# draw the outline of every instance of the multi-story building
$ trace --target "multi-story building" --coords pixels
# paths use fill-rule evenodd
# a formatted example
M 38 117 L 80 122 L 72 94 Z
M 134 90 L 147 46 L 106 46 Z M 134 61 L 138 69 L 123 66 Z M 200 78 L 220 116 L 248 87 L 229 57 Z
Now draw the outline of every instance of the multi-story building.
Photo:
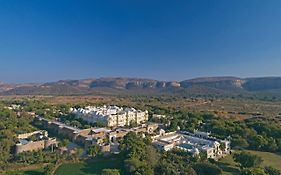
M 143 124 L 137 127 L 131 128 L 116 128 L 112 129 L 104 128 L 93 128 L 81 129 L 74 127 L 68 125 L 63 123 L 56 120 L 52 121 L 39 116 L 35 116 L 34 122 L 53 133 L 54 135 L 58 135 L 63 138 L 67 138 L 72 141 L 86 148 L 91 145 L 96 144 L 100 146 L 102 150 L 106 151 L 113 145 L 112 151 L 116 153 L 118 149 L 118 144 L 116 140 L 121 138 L 130 132 L 141 133 L 152 134 L 158 128 L 158 124 L 153 123 L 149 123 Z
M 168 151 L 174 148 L 180 149 L 191 153 L 194 155 L 198 155 L 201 152 L 205 152 L 207 156 L 207 158 L 217 159 L 224 156 L 225 155 L 230 153 L 230 141 L 228 140 L 220 140 L 210 136 L 209 133 L 201 132 L 196 132 L 192 133 L 186 132 L 178 132 L 166 133 L 163 131 L 158 136 L 154 136 L 153 138 L 153 142 L 154 146 L 161 150 Z M 224 144 L 224 146 L 220 145 Z
M 138 125 L 147 121 L 148 119 L 148 111 L 145 111 L 137 110 L 133 108 L 124 108 L 116 106 L 104 106 L 98 107 L 88 106 L 88 107 L 76 109 L 74 108 L 71 109 L 71 112 L 75 114 L 77 118 L 81 118 L 89 123 L 94 123 L 99 122 L 103 123 L 109 127 L 118 127 L 129 126 L 129 125 L 134 123 Z

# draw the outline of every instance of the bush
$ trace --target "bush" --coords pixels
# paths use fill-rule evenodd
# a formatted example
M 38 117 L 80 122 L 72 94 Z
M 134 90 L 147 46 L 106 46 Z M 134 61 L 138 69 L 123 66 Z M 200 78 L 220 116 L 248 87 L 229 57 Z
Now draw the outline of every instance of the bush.
M 281 171 L 272 167 L 265 167 L 265 172 L 270 175 L 280 175 L 281 173 Z
M 256 167 L 260 166 L 263 160 L 258 156 L 250 154 L 251 153 L 244 152 L 240 152 L 242 153 L 235 154 L 234 157 L 235 162 L 237 162 L 242 166 L 240 167 L 247 168 Z
M 102 171 L 102 175 L 120 175 L 120 174 L 119 170 L 115 169 L 103 169 Z
M 207 175 L 205 174 L 212 175 L 220 175 L 222 174 L 222 170 L 218 167 L 215 165 L 208 163 L 196 163 L 193 167 L 193 168 L 196 172 L 199 175 Z

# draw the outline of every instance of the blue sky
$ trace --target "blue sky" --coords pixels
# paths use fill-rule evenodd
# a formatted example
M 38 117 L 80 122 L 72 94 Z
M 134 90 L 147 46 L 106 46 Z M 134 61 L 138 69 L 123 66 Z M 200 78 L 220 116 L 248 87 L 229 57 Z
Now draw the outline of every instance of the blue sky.
M 281 0 L 237 0 L 233 1 L 225 0 L 187 0 L 169 1 L 163 0 L 159 1 L 143 0 L 110 0 L 106 1 L 78 0 L 74 1 L 70 0 L 16 0 L 10 1 L 0 0 L 0 81 L 9 82 L 38 82 L 53 81 L 61 79 L 76 79 L 80 78 L 118 76 L 151 78 L 162 80 L 182 80 L 202 76 L 238 76 L 245 77 L 268 76 L 281 76 Z

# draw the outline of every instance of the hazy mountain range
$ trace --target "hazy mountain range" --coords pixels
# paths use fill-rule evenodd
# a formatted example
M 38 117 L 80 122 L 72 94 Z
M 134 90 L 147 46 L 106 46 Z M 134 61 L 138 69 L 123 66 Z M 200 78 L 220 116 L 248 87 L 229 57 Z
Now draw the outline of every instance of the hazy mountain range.
M 228 77 L 206 77 L 180 81 L 161 81 L 149 79 L 133 78 L 124 78 L 105 78 L 74 80 L 62 80 L 55 82 L 51 82 L 40 84 L 32 84 L 28 83 L 22 84 L 10 84 L 0 83 L 0 95 L 80 95 L 103 94 L 116 94 L 120 93 L 139 94 L 154 94 L 158 93 L 161 94 L 165 93 L 170 94 L 196 94 L 217 93 L 221 94 L 234 93 L 251 93 L 260 92 L 264 93 L 268 92 L 272 93 L 273 92 L 281 95 L 281 77 L 246 78 Z

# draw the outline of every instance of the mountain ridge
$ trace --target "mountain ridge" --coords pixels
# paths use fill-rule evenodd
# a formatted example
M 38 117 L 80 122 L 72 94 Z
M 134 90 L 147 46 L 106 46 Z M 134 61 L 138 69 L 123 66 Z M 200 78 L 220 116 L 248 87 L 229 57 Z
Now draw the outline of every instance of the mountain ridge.
M 252 92 L 263 91 L 280 90 L 281 93 L 281 77 L 266 77 L 244 78 L 225 76 L 219 77 L 202 77 L 184 80 L 182 81 L 161 81 L 152 79 L 123 77 L 108 77 L 94 78 L 75 80 L 61 80 L 54 82 L 38 83 L 10 84 L 0 83 L 0 95 L 86 95 L 105 92 L 108 93 L 112 92 L 113 94 L 117 92 L 132 93 L 176 93 L 180 94 L 197 93 L 213 93 Z

